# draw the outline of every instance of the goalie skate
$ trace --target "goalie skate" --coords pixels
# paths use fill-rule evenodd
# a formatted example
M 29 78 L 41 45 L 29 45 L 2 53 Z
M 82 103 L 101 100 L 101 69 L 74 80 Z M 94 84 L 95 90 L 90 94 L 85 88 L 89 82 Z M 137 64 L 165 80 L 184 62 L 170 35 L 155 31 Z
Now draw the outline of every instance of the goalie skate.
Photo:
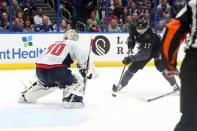
M 73 95 L 74 94 L 70 94 L 69 97 L 63 98 L 63 100 L 62 101 L 65 108 L 83 108 L 84 107 L 83 98 L 84 97 Z

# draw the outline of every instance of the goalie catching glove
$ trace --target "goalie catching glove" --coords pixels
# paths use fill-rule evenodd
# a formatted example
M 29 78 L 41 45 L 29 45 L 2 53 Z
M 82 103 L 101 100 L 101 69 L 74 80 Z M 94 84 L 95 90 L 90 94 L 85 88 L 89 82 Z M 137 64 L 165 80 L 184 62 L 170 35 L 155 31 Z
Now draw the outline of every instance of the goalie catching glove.
M 87 68 L 85 68 L 86 63 L 84 64 L 77 64 L 77 67 L 82 77 L 87 77 L 88 79 L 97 78 L 99 74 L 98 73 L 96 70 L 95 66 L 94 65 L 90 63 L 88 70 Z
M 87 77 L 89 79 L 93 78 L 92 77 L 92 73 L 88 72 L 88 69 L 81 69 L 83 68 L 79 69 L 79 71 L 82 76 L 83 77 Z

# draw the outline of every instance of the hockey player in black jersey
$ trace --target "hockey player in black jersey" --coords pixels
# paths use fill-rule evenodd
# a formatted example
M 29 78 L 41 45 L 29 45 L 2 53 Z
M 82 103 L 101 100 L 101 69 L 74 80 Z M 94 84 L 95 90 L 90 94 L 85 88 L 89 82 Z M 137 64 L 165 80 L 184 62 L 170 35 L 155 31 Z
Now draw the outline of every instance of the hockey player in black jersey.
M 155 68 L 156 66 L 157 70 L 161 72 L 164 77 L 170 84 L 173 88 L 173 91 L 175 91 L 179 90 L 179 88 L 174 77 L 166 77 L 165 72 L 164 74 L 165 66 L 163 60 L 161 56 L 161 41 L 159 36 L 153 32 L 147 21 L 143 19 L 139 19 L 136 24 L 131 25 L 130 28 L 128 40 L 128 48 L 130 51 L 133 50 L 134 47 L 137 46 L 137 53 L 124 58 L 122 61 L 122 63 L 127 65 L 130 64 L 127 71 L 124 74 L 118 85 L 113 85 L 112 91 L 117 92 L 119 91 L 128 84 L 129 81 L 134 75 L 138 70 L 143 69 L 146 64 L 153 58 L 154 60 Z

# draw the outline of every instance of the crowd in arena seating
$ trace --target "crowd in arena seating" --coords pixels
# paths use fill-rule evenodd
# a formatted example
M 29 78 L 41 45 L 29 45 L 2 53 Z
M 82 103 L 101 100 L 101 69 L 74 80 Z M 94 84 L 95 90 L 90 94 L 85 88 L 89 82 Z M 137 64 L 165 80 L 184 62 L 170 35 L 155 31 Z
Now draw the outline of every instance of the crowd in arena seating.
M 99 0 L 60 0 L 60 25 L 51 22 L 50 17 L 43 13 L 42 7 L 36 7 L 34 1 L 35 0 L 12 0 L 11 7 L 12 7 L 10 11 L 10 0 L 0 0 L 0 32 L 57 32 L 57 26 L 60 26 L 59 29 L 60 32 L 64 32 L 71 28 L 78 28 L 79 31 L 94 32 L 128 32 L 130 23 L 134 23 L 138 18 L 143 18 L 147 20 L 152 28 L 155 23 L 153 22 L 156 14 L 156 32 L 160 33 L 165 25 L 174 17 L 175 17 L 180 8 L 184 6 L 186 0 L 157 0 L 156 13 L 154 11 L 154 0 Z M 76 26 L 78 24 L 79 26 L 83 26 L 83 30 L 79 30 L 81 29 Z M 55 1 L 55 9 L 57 6 L 57 2 Z M 106 22 L 108 24 L 106 27 Z M 108 2 L 108 5 L 105 3 Z M 108 7 L 108 10 L 105 9 Z
M 12 26 L 12 32 L 52 32 L 56 31 L 56 25 L 51 23 L 48 16 L 44 15 L 41 8 L 35 6 L 33 0 L 12 0 L 12 9 L 10 13 L 10 4 L 9 0 L 2 0 L 0 4 L 1 4 L 0 9 L 1 18 L 0 21 L 0 31 L 3 32 L 9 32 L 10 30 L 10 26 Z M 11 23 L 10 25 L 10 15 L 12 16 Z
M 108 0 L 108 11 L 106 12 L 106 4 L 106 0 L 97 0 L 97 2 L 94 0 L 62 0 L 62 6 L 68 10 L 70 13 L 71 11 L 72 17 L 71 21 L 75 26 L 76 21 L 81 21 L 86 24 L 87 30 L 85 31 L 92 32 L 100 32 L 107 31 L 106 28 L 106 22 L 108 22 L 108 32 L 128 32 L 129 23 L 135 22 L 139 17 L 142 18 L 142 17 L 148 21 L 149 21 L 151 27 L 152 25 L 153 28 L 154 22 L 154 15 L 158 15 L 156 17 L 157 26 L 156 24 L 156 30 L 161 33 L 161 30 L 177 13 L 180 9 L 182 7 L 185 5 L 186 0 L 157 0 L 156 13 L 154 11 L 154 0 Z M 106 17 L 106 13 L 109 13 L 107 15 L 107 19 Z

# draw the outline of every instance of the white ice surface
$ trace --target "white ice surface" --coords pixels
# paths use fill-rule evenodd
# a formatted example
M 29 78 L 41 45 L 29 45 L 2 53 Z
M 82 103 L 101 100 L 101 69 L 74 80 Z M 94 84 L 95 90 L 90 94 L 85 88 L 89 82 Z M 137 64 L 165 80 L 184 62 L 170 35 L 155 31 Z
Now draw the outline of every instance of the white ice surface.
M 121 92 L 117 94 L 117 97 L 112 97 L 112 90 L 111 92 L 112 85 L 118 83 L 122 68 L 98 68 L 100 75 L 100 77 L 94 80 L 88 81 L 84 101 L 85 99 L 85 107 L 82 109 L 65 109 L 62 105 L 61 101 L 62 97 L 62 91 L 60 90 L 40 99 L 37 104 L 21 104 L 17 103 L 18 98 L 23 87 L 19 80 L 23 79 L 32 78 L 35 74 L 35 70 L 22 70 L 0 71 L 0 81 L 1 79 L 0 88 L 0 131 L 173 131 L 174 128 L 180 117 L 179 108 L 179 96 L 175 95 L 162 98 L 148 103 L 140 100 L 140 98 L 151 98 L 172 91 L 172 87 L 168 84 L 159 72 L 154 67 L 147 67 L 138 72 L 131 80 L 128 86 L 124 88 Z M 77 72 L 75 68 L 73 72 Z M 179 84 L 178 77 L 177 80 Z

